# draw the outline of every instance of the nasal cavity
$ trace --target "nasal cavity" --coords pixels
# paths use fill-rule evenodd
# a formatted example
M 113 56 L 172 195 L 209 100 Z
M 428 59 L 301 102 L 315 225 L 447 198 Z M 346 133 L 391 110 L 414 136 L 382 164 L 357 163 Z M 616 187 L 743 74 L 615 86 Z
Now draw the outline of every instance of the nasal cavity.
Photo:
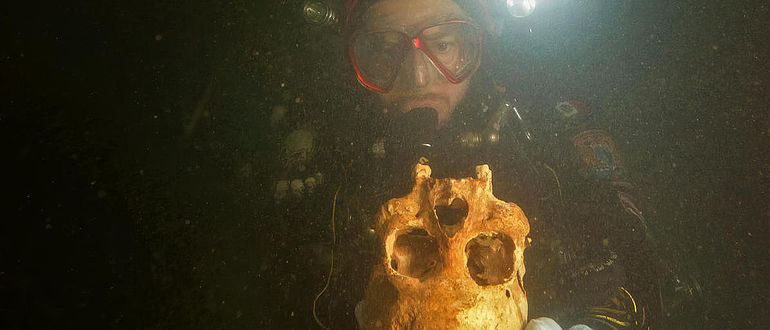
M 444 233 L 449 237 L 453 237 L 462 227 L 466 218 L 467 218 L 469 208 L 467 202 L 461 198 L 453 198 L 450 203 L 443 204 L 439 201 L 435 207 L 435 212 Z
M 390 265 L 393 270 L 399 274 L 410 277 L 420 279 L 426 278 L 438 272 L 442 264 L 442 260 L 439 251 L 439 246 L 437 240 L 431 236 L 423 229 L 412 229 L 399 235 L 394 242 L 393 250 L 390 257 Z
M 466 244 L 465 251 L 467 258 L 467 266 L 470 276 L 478 285 L 483 286 L 502 284 L 512 277 L 514 265 L 514 253 L 515 246 L 512 240 L 509 236 L 498 233 L 486 234 L 488 233 L 482 233 L 473 238 Z

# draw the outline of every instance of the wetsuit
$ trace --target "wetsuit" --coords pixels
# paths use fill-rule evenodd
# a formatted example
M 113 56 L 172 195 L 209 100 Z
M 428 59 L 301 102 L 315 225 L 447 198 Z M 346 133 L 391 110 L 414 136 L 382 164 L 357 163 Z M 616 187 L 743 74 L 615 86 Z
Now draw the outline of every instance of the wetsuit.
M 310 224 L 324 231 L 336 191 L 335 267 L 328 294 L 331 314 L 326 316 L 334 328 L 354 328 L 353 309 L 362 297 L 371 267 L 383 252 L 369 230 L 378 208 L 389 199 L 404 196 L 411 187 L 410 168 L 422 157 L 429 159 L 435 177 L 471 177 L 476 164 L 489 164 L 493 172 L 494 193 L 499 199 L 518 204 L 530 220 L 532 245 L 525 253 L 527 272 L 524 285 L 528 292 L 530 319 L 542 316 L 553 318 L 565 328 L 580 323 L 599 329 L 653 327 L 659 322 L 655 256 L 639 206 L 617 150 L 609 134 L 591 126 L 591 117 L 580 103 L 545 109 L 517 105 L 499 93 L 490 94 L 476 90 L 476 94 L 459 108 L 453 124 L 434 133 L 409 136 L 410 132 L 430 131 L 432 127 L 421 127 L 424 118 L 417 116 L 407 123 L 392 120 L 380 112 L 351 117 L 347 122 L 334 121 L 326 127 L 314 128 L 314 156 L 308 165 L 277 173 L 285 191 L 276 191 L 277 204 L 292 207 L 281 207 L 287 218 L 317 216 Z M 459 139 L 468 132 L 488 132 L 489 120 L 500 108 L 506 112 L 493 139 L 470 141 Z M 293 189 L 298 178 L 305 184 L 310 177 L 319 178 L 312 188 Z

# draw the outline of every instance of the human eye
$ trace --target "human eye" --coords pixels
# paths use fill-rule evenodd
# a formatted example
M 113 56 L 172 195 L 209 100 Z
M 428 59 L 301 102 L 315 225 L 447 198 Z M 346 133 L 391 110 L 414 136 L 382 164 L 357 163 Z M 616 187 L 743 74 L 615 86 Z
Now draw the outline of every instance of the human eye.
M 456 47 L 456 43 L 450 40 L 437 41 L 435 49 L 440 52 L 448 52 L 455 48 Z
M 443 37 L 428 41 L 428 45 L 429 45 L 432 51 L 438 54 L 447 54 L 452 52 L 457 49 L 458 45 L 455 39 L 448 36 Z
M 367 48 L 373 55 L 380 55 L 383 53 L 393 52 L 398 50 L 401 46 L 401 40 L 398 38 L 393 36 L 386 33 L 374 33 L 369 35 L 364 38 L 366 42 Z

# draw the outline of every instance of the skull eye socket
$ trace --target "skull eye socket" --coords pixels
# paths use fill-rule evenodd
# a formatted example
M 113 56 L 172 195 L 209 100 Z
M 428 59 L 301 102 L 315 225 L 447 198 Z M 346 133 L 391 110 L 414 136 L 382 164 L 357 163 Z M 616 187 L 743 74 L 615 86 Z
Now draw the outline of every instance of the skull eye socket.
M 409 231 L 401 234 L 396 238 L 390 258 L 390 265 L 393 270 L 402 275 L 415 278 L 422 279 L 427 277 L 437 272 L 440 267 L 442 261 L 439 253 L 439 246 L 437 240 L 431 236 L 423 229 L 413 229 Z
M 437 202 L 435 208 L 435 212 L 443 231 L 448 237 L 452 237 L 462 228 L 464 221 L 468 214 L 469 208 L 467 202 L 461 198 L 455 198 L 448 205 Z
M 498 233 L 486 234 L 488 233 L 481 233 L 472 239 L 466 244 L 465 251 L 467 258 L 467 268 L 471 277 L 478 285 L 483 286 L 502 284 L 512 276 L 514 265 L 514 257 L 513 253 L 515 248 L 513 241 L 509 236 Z

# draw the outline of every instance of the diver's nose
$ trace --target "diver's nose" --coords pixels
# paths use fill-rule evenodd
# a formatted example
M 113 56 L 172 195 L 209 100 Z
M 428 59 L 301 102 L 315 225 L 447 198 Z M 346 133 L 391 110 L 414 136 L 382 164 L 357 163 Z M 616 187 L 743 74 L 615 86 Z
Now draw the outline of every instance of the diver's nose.
M 408 72 L 411 84 L 414 87 L 424 87 L 428 85 L 433 78 L 433 70 L 432 64 L 425 54 L 420 49 L 413 49 L 410 56 L 409 65 L 410 70 Z

